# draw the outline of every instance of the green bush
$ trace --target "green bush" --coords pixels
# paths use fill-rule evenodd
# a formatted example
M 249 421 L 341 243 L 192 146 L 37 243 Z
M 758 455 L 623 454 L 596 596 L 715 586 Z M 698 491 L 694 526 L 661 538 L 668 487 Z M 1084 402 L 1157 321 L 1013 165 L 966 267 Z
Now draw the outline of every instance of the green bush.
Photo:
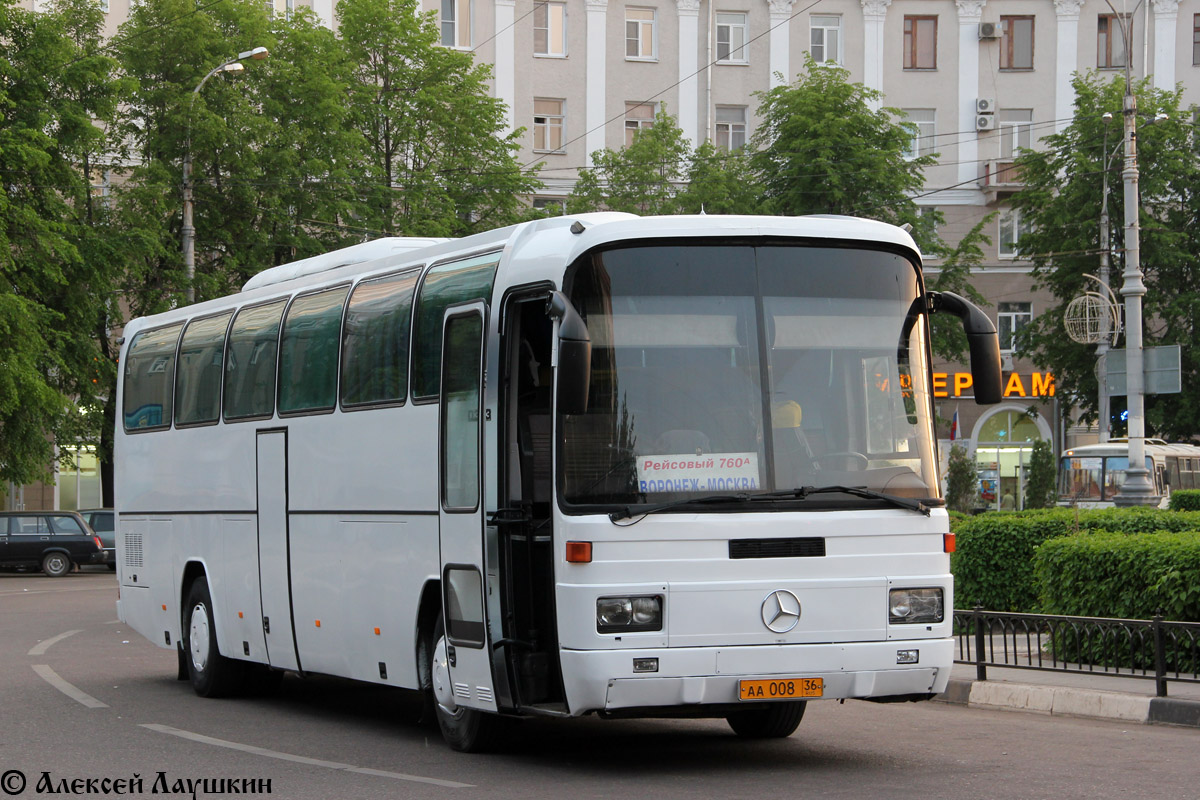
M 956 552 L 952 557 L 951 567 L 955 578 L 955 607 L 966 610 L 978 604 L 991 611 L 1035 612 L 1041 609 L 1033 568 L 1034 550 L 1045 541 L 1077 532 L 1104 530 L 1127 534 L 1149 533 L 1156 531 L 1200 531 L 1200 512 L 1175 512 L 1146 508 L 1080 509 L 1058 508 L 1009 513 L 989 513 L 951 522 L 956 535 Z
M 1200 531 L 1127 534 L 1108 530 L 1047 540 L 1037 550 L 1033 563 L 1043 611 L 1052 614 L 1140 619 L 1149 619 L 1159 612 L 1168 620 L 1200 622 Z M 1102 665 L 1154 669 L 1149 642 L 1133 643 L 1116 636 L 1105 639 L 1092 630 L 1060 631 L 1052 644 L 1055 655 L 1065 660 Z M 1168 669 L 1195 672 L 1198 655 L 1195 641 L 1168 642 L 1167 655 Z
M 1171 493 L 1169 504 L 1170 510 L 1177 511 L 1200 511 L 1200 490 L 1177 490 Z

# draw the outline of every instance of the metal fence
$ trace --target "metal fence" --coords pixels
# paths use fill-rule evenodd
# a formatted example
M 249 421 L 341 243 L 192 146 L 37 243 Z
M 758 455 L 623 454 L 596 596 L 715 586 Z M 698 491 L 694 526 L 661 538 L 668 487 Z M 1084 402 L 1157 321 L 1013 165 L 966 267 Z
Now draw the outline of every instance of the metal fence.
M 1046 670 L 1155 680 L 1158 697 L 1166 697 L 1168 681 L 1200 683 L 1200 623 L 1166 621 L 1159 615 L 1150 620 L 1135 620 L 994 612 L 977 607 L 972 610 L 954 610 L 954 628 L 958 644 L 956 663 L 975 664 L 978 680 L 987 680 L 987 667 Z

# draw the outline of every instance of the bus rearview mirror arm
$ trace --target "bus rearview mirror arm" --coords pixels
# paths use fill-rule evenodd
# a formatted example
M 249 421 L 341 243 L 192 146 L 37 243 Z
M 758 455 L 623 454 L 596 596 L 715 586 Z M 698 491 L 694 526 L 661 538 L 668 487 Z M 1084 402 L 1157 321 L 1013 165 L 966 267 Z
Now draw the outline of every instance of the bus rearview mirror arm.
M 591 343 L 586 324 L 562 292 L 552 290 L 547 301 L 546 312 L 549 317 L 558 320 L 558 362 L 557 366 L 558 412 L 568 414 L 578 414 L 586 411 L 590 385 Z
M 960 318 L 967 337 L 970 351 L 970 363 L 976 404 L 987 405 L 999 403 L 1002 399 L 1003 387 L 998 338 L 996 328 L 988 316 L 975 305 L 960 295 L 950 292 L 928 292 L 930 313 L 947 312 L 954 314 Z

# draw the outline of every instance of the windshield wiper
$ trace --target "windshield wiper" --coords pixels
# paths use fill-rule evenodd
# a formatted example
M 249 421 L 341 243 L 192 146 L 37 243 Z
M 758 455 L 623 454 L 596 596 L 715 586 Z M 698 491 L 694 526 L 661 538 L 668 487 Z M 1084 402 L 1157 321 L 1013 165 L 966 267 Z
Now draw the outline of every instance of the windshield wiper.
M 696 504 L 700 505 L 711 504 L 736 503 L 750 502 L 757 496 L 746 493 L 737 493 L 733 494 L 716 494 L 683 499 L 649 506 L 636 510 L 630 506 L 611 512 L 608 516 L 613 523 L 636 516 L 643 516 L 674 508 Z
M 893 495 L 858 486 L 834 485 L 828 485 L 819 487 L 808 486 L 756 495 L 751 499 L 790 499 L 805 500 L 809 495 L 832 493 L 841 493 L 863 498 L 883 500 L 899 507 L 919 512 L 930 517 L 930 507 L 918 500 Z
M 643 516 L 690 505 L 700 505 L 734 503 L 748 503 L 785 500 L 806 500 L 810 495 L 840 493 L 868 499 L 884 500 L 898 507 L 919 512 L 930 517 L 931 508 L 918 500 L 887 494 L 859 486 L 830 485 L 818 487 L 807 486 L 794 489 L 755 494 L 743 493 L 711 495 L 683 499 L 645 507 L 637 510 L 629 506 L 610 513 L 609 518 L 613 523 L 636 516 Z

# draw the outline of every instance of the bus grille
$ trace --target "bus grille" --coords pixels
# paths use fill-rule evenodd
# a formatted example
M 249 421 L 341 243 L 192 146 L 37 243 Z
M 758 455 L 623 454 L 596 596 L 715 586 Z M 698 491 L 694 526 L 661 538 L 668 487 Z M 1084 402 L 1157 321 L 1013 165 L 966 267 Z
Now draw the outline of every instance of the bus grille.
M 137 532 L 133 533 L 125 533 L 124 540 L 125 566 L 139 568 L 143 567 L 143 548 L 142 533 Z
M 825 539 L 820 537 L 807 537 L 803 538 L 742 539 L 729 541 L 729 557 L 733 559 L 764 558 L 821 557 L 826 556 Z

